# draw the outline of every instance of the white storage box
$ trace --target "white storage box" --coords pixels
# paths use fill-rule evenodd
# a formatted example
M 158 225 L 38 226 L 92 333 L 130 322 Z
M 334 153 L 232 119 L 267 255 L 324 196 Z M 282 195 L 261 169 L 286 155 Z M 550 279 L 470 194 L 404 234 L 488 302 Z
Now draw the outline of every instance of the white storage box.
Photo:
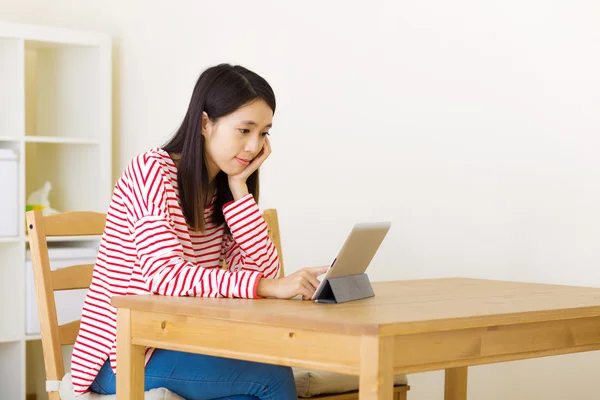
M 0 176 L 4 187 L 0 191 L 0 237 L 15 237 L 19 235 L 19 228 L 18 219 L 20 214 L 18 207 L 19 192 L 18 177 L 18 157 L 16 152 L 11 149 L 0 148 Z
M 96 262 L 97 248 L 79 247 L 63 247 L 59 248 L 49 248 L 50 267 L 53 270 L 75 265 L 88 264 L 93 264 Z M 59 324 L 63 324 L 80 319 L 87 289 L 59 291 L 54 292 Z M 30 254 L 27 250 L 27 260 L 26 265 L 27 271 L 26 294 L 27 311 L 26 324 L 26 333 L 29 335 L 40 333 L 40 326 L 33 273 Z

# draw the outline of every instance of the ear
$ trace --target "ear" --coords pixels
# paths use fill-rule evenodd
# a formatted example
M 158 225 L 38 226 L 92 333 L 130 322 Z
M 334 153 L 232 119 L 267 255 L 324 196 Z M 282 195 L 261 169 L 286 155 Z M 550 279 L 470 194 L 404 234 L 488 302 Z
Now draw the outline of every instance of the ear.
M 201 132 L 204 137 L 207 138 L 207 135 L 210 136 L 209 134 L 210 128 L 210 119 L 208 115 L 205 111 L 203 111 L 202 116 L 202 121 L 201 126 L 202 124 L 202 132 Z

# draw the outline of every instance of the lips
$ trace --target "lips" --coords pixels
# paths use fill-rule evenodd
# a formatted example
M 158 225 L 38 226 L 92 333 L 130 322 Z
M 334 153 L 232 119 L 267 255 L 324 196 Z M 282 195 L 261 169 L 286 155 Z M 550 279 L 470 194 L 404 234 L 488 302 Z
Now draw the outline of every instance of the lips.
M 248 160 L 243 159 L 236 157 L 235 156 L 236 161 L 239 161 L 237 162 L 244 166 L 246 166 L 251 162 Z

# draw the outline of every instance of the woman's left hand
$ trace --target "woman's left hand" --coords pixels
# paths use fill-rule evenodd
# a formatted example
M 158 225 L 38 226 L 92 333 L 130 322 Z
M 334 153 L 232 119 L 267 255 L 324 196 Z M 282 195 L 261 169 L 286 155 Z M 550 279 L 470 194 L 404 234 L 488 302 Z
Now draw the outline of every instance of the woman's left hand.
M 250 175 L 256 171 L 269 156 L 272 151 L 269 139 L 267 137 L 262 149 L 258 155 L 252 160 L 250 164 L 243 169 L 240 173 L 233 175 L 228 175 L 229 186 L 231 190 L 235 200 L 238 200 L 245 196 L 248 192 L 246 181 Z

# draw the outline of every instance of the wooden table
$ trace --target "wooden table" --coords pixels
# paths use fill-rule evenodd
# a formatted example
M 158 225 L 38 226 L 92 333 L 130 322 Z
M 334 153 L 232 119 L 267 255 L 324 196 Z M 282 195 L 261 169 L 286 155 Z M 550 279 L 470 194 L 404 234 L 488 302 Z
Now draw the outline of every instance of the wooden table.
M 143 348 L 148 346 L 276 364 L 317 369 L 360 376 L 360 399 L 392 399 L 393 374 L 446 369 L 445 396 L 447 400 L 466 399 L 468 366 L 600 349 L 600 289 L 458 278 L 373 283 L 376 297 L 342 304 L 318 304 L 306 301 L 181 298 L 143 295 L 113 298 L 112 303 L 118 310 L 118 333 L 117 394 L 119 399 L 143 399 Z

